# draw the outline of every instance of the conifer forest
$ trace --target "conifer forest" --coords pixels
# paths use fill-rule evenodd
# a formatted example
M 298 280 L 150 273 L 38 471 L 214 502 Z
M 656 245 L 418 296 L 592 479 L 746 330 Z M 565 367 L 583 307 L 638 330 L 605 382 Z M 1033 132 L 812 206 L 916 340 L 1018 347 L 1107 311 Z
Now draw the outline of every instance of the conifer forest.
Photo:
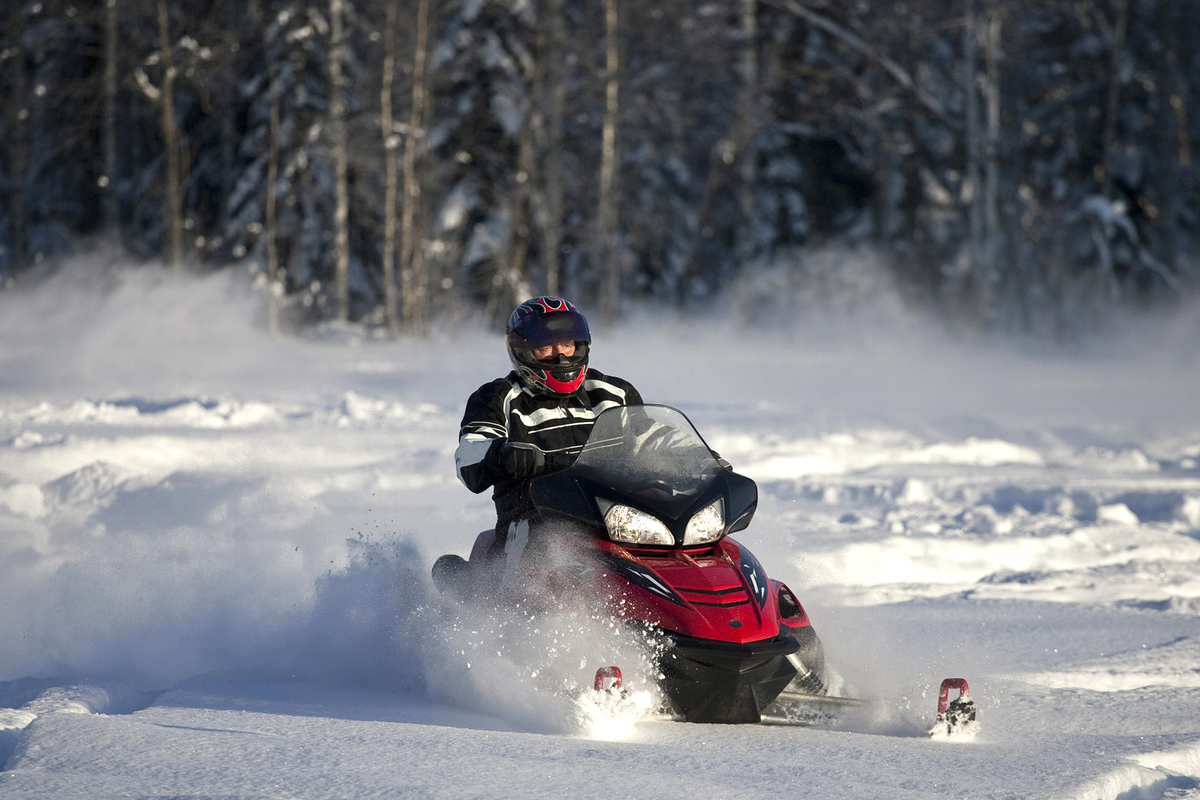
M 1057 338 L 1119 311 L 1169 309 L 1196 300 L 1200 281 L 1200 0 L 236 0 L 4 0 L 0 30 L 0 292 L 97 243 L 179 270 L 251 269 L 280 317 L 299 324 L 347 319 L 417 336 L 439 320 L 470 313 L 497 319 L 530 294 L 561 293 L 609 316 L 643 302 L 690 313 L 721 307 L 763 319 L 837 301 L 868 274 L 912 304 L 961 325 Z

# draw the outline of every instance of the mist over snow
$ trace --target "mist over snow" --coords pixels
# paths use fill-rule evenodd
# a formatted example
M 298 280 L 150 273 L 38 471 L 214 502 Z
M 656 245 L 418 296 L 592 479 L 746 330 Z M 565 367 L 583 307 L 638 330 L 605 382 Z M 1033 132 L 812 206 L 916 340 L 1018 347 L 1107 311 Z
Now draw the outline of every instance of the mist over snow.
M 435 330 L 427 340 L 391 342 L 355 327 L 268 336 L 260 297 L 241 271 L 180 275 L 91 255 L 0 295 L 0 797 L 236 796 L 275 797 L 780 797 L 1200 797 L 1200 312 L 1116 324 L 1093 341 L 1063 345 L 953 334 L 908 313 L 887 293 L 848 305 L 759 314 L 745 301 L 694 319 L 644 308 L 610 328 L 585 298 L 572 298 L 593 322 L 592 366 L 631 380 L 647 399 L 683 409 L 712 447 L 760 485 L 757 518 L 738 538 L 799 595 L 824 642 L 837 690 L 870 700 L 864 712 L 832 729 L 683 725 L 659 717 L 643 644 L 595 615 L 481 616 L 432 596 L 428 566 L 443 552 L 468 553 L 475 534 L 492 523 L 491 501 L 457 483 L 452 456 L 468 392 L 509 369 L 500 333 L 471 318 Z M 981 732 L 969 743 L 929 740 L 938 680 L 966 676 L 981 707 Z M 579 694 L 599 665 L 621 662 L 634 691 L 607 705 Z

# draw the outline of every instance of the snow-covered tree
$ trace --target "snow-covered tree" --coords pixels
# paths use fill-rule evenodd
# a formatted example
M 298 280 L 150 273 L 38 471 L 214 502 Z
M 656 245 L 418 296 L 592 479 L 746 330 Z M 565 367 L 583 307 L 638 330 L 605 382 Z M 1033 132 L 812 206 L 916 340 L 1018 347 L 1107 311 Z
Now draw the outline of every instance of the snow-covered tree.
M 306 319 L 355 318 L 423 330 L 432 317 L 475 308 L 494 319 L 529 293 L 559 290 L 597 309 L 631 298 L 691 307 L 720 302 L 744 282 L 793 287 L 772 304 L 805 303 L 836 284 L 840 261 L 817 253 L 830 245 L 868 248 L 910 301 L 970 325 L 1062 336 L 1119 306 L 1165 306 L 1200 289 L 1199 114 L 1190 113 L 1200 81 L 1200 5 L 1146 0 L 666 0 L 652 4 L 541 0 L 111 0 L 90 5 L 64 0 L 16 0 L 5 7 L 0 40 L 0 276 L 10 277 L 100 231 L 114 232 L 135 255 L 214 266 L 246 260 L 261 267 L 272 294 Z M 606 35 L 606 9 L 619 11 L 615 37 Z
M 532 3 L 494 0 L 462 0 L 443 8 L 441 33 L 431 55 L 433 103 L 428 145 L 438 168 L 428 177 L 439 189 L 431 229 L 430 268 L 457 284 L 467 297 L 483 302 L 490 313 L 513 307 L 517 298 L 530 294 L 527 263 L 512 264 L 509 257 L 515 236 L 528 234 L 513 227 L 513 197 L 519 177 L 517 166 L 519 141 L 529 115 L 528 83 L 534 59 L 529 46 L 535 34 L 536 16 Z

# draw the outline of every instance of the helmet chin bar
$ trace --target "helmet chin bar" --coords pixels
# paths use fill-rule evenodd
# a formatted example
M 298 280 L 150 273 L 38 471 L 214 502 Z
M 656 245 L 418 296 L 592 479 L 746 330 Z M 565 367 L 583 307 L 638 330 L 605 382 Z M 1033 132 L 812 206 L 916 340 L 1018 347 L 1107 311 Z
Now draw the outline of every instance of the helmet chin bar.
M 518 372 L 527 384 L 532 388 L 555 394 L 569 394 L 580 388 L 586 376 L 587 369 L 586 365 L 579 366 L 574 377 L 564 380 L 556 378 L 548 364 L 542 369 L 532 368 L 524 364 Z
M 568 394 L 577 390 L 582 384 L 586 375 L 586 367 L 579 368 L 578 375 L 573 379 L 565 382 L 557 379 L 551 374 L 547 373 L 544 383 L 550 389 L 559 394 Z

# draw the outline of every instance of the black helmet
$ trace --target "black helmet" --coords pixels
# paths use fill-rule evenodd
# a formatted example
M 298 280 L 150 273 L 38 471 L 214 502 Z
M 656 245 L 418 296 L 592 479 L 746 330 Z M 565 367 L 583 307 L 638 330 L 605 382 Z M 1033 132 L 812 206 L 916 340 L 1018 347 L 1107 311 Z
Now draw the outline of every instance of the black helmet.
M 507 351 L 513 366 L 523 383 L 534 391 L 549 394 L 568 394 L 578 390 L 586 377 L 590 332 L 586 319 L 571 303 L 560 297 L 543 296 L 528 300 L 517 306 L 512 313 L 506 328 Z M 532 356 L 532 349 L 572 340 L 577 348 L 571 358 L 561 354 L 554 361 L 540 361 Z

